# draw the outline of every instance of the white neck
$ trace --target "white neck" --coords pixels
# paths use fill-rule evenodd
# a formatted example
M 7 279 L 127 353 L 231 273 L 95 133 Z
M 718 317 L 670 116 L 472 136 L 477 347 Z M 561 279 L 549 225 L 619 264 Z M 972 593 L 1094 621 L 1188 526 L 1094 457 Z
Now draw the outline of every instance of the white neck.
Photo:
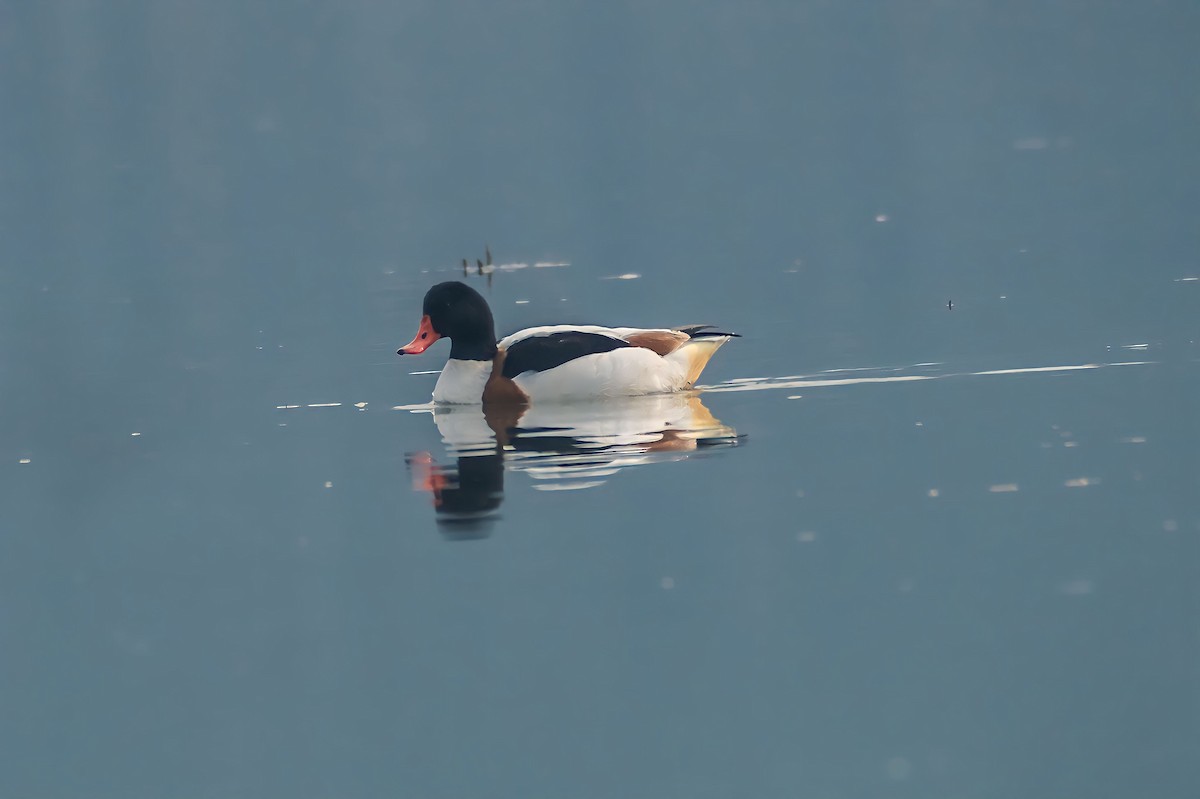
M 433 400 L 437 403 L 462 404 L 481 404 L 485 385 L 492 372 L 493 361 L 449 359 L 442 371 L 433 391 Z

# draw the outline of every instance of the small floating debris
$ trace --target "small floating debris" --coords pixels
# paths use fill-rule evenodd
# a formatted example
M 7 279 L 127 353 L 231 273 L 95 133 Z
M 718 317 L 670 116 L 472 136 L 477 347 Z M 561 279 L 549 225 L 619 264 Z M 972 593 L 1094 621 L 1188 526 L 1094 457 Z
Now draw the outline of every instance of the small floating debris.
M 1094 593 L 1094 583 L 1086 579 L 1077 579 L 1064 582 L 1059 585 L 1058 589 L 1061 594 L 1069 596 L 1084 596 Z
M 315 403 L 309 404 L 305 407 L 312 408 L 320 408 L 335 407 L 339 407 L 344 403 L 336 402 L 330 403 Z
M 1019 491 L 1019 486 L 1015 483 L 1007 483 L 1005 484 L 997 484 L 990 486 L 988 490 L 992 493 L 1010 493 Z
M 361 402 L 355 403 L 354 407 L 358 408 L 360 410 L 364 410 L 367 406 L 368 402 Z
M 297 409 L 301 407 L 300 405 L 278 405 L 275 409 Z
M 1046 138 L 1040 137 L 1027 137 L 1016 139 L 1012 144 L 1012 149 L 1020 151 L 1033 151 L 1044 150 L 1049 146 L 1049 142 Z
M 1120 443 L 1135 444 L 1139 444 L 1146 443 L 1147 439 L 1143 436 L 1132 436 L 1120 439 Z
M 641 275 L 637 273 L 625 273 L 624 274 L 609 276 L 600 277 L 601 280 L 635 280 L 641 278 Z
M 940 490 L 936 488 L 928 489 L 927 496 L 930 498 L 938 498 L 940 495 Z
M 31 462 L 31 458 L 20 458 L 17 462 L 22 465 L 30 464 Z
M 888 222 L 890 218 L 888 214 L 880 213 L 873 218 L 876 223 L 884 223 Z
M 1063 486 L 1075 488 L 1080 487 L 1085 487 L 1097 484 L 1100 481 L 1096 478 L 1084 477 L 1079 477 L 1066 480 Z
M 324 488 L 329 489 L 333 487 L 333 485 L 332 481 L 325 481 L 324 486 Z
M 909 760 L 903 757 L 896 756 L 889 759 L 885 765 L 885 769 L 888 777 L 892 780 L 897 782 L 906 780 L 910 776 L 912 769 Z

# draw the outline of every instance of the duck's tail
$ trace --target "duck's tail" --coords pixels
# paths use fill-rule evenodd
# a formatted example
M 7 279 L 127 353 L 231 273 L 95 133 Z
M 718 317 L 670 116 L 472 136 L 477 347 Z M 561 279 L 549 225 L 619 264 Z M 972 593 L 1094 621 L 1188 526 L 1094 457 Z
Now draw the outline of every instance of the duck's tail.
M 688 335 L 689 339 L 671 353 L 668 358 L 681 360 L 685 369 L 684 389 L 691 389 L 710 359 L 720 347 L 732 338 L 741 336 L 735 333 L 716 331 L 712 325 L 693 325 L 676 329 Z

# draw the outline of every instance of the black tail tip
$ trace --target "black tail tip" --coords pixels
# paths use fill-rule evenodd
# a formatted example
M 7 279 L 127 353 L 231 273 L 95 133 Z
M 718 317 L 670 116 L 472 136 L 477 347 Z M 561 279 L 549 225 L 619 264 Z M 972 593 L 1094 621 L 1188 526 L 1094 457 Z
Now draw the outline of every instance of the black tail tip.
M 713 325 L 693 325 L 677 328 L 678 331 L 687 334 L 691 339 L 710 337 L 741 337 L 741 335 L 736 333 L 721 331 L 717 330 Z

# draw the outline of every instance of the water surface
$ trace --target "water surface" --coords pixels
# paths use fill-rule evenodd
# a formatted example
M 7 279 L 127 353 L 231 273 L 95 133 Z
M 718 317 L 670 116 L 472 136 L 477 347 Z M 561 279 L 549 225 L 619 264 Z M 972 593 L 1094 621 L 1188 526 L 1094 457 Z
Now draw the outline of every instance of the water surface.
M 1200 646 L 1197 632 L 1200 519 L 1200 246 L 1194 5 L 835 4 L 454 6 L 0 3 L 0 529 L 0 796 L 1191 797 L 1200 781 Z M 501 332 L 557 321 L 652 326 L 711 322 L 742 333 L 713 359 L 696 394 L 536 411 L 522 421 L 426 407 L 446 347 L 400 360 L 429 284 L 465 278 L 489 297 Z

